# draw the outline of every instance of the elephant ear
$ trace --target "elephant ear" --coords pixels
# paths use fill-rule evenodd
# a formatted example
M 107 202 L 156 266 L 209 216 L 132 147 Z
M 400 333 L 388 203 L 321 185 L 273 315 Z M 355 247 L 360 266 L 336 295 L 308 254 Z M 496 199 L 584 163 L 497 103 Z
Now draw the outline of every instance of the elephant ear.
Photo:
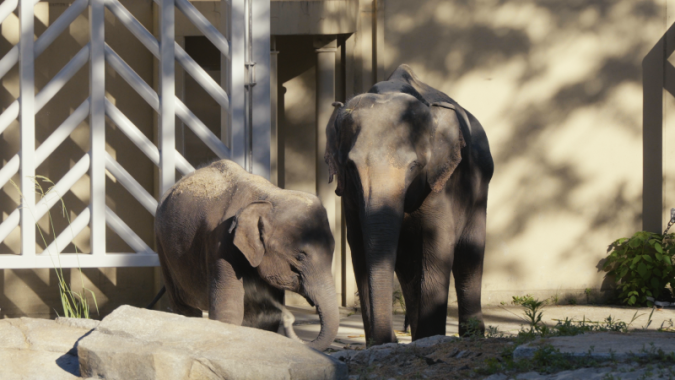
M 428 181 L 431 188 L 434 192 L 440 192 L 444 187 L 451 175 L 462 160 L 461 149 L 466 146 L 457 112 L 457 108 L 452 104 L 445 102 L 434 102 L 430 106 L 435 124 L 435 129 L 433 133 L 433 138 L 431 142 L 431 151 L 430 160 L 427 165 L 428 167 Z M 468 120 L 462 115 L 463 122 L 468 123 Z M 467 128 L 471 128 L 467 123 Z
M 334 106 L 334 110 L 326 126 L 326 146 L 324 159 L 329 169 L 329 174 L 328 183 L 332 183 L 335 175 L 337 175 L 338 179 L 336 194 L 341 197 L 343 190 L 344 182 L 340 174 L 337 157 L 339 146 L 337 126 L 336 120 L 340 111 L 344 105 L 342 102 L 334 102 L 332 105 Z
M 237 214 L 230 228 L 230 233 L 234 232 L 234 244 L 242 253 L 253 267 L 259 266 L 265 253 L 266 249 L 265 236 L 268 236 L 271 228 L 270 219 L 270 215 L 272 208 L 272 204 L 265 201 L 253 202 L 241 209 Z

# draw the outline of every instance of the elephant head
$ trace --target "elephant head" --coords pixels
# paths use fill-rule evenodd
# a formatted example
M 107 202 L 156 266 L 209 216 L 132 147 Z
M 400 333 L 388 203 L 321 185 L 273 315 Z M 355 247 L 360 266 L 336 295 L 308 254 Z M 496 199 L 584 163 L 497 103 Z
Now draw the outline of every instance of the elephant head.
M 356 96 L 345 105 L 337 104 L 331 119 L 326 128 L 327 140 L 325 159 L 329 167 L 329 183 L 335 175 L 338 181 L 336 193 L 343 197 L 344 204 L 358 214 L 369 284 L 368 304 L 363 305 L 371 324 L 367 337 L 377 344 L 394 340 L 391 329 L 391 300 L 393 275 L 400 230 L 405 213 L 411 213 L 418 209 L 430 193 L 445 191 L 446 184 L 462 160 L 462 151 L 466 145 L 463 130 L 469 128 L 467 120 L 458 120 L 455 105 L 445 102 L 428 103 L 411 86 L 392 82 L 381 82 L 379 93 L 368 93 Z
M 333 253 L 335 243 L 330 229 L 325 210 L 316 197 L 301 192 L 293 192 L 284 196 L 283 202 L 267 201 L 259 201 L 253 202 L 242 208 L 235 217 L 229 231 L 234 234 L 233 243 L 241 252 L 250 265 L 255 269 L 263 280 L 276 288 L 293 291 L 305 297 L 312 306 L 316 306 L 321 322 L 321 329 L 317 338 L 308 344 L 312 347 L 321 350 L 329 346 L 336 336 L 339 323 L 338 301 L 331 272 Z

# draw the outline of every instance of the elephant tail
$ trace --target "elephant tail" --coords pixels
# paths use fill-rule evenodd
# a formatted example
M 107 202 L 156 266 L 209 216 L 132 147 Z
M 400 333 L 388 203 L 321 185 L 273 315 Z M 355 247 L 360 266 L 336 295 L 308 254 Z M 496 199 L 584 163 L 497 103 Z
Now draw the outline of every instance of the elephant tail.
M 146 305 L 146 309 L 152 309 L 158 301 L 159 301 L 166 291 L 166 287 L 164 286 L 163 286 L 158 293 L 151 302 L 147 307 Z

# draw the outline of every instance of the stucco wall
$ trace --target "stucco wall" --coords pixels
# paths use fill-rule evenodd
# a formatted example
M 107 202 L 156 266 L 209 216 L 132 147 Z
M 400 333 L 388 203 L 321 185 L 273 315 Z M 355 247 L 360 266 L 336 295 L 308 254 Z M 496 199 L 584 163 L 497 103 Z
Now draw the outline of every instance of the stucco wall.
M 586 301 L 584 289 L 593 289 L 593 297 L 600 296 L 608 286 L 599 268 L 609 243 L 642 228 L 642 60 L 665 31 L 668 20 L 665 1 L 637 0 L 558 1 L 536 0 L 507 1 L 385 0 L 385 70 L 387 75 L 400 64 L 408 63 L 424 81 L 444 91 L 474 114 L 486 128 L 495 164 L 495 174 L 490 186 L 488 210 L 488 232 L 483 287 L 485 304 L 511 300 L 511 296 L 528 293 L 544 298 L 557 294 L 562 298 L 573 296 L 580 302 Z M 665 179 L 664 205 L 674 207 L 673 152 L 672 99 L 667 99 L 664 148 Z

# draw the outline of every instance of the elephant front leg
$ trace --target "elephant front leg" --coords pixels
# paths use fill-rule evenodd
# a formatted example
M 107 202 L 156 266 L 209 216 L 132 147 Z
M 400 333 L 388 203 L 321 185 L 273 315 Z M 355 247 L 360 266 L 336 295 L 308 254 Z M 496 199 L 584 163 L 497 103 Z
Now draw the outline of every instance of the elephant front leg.
M 241 325 L 244 317 L 244 297 L 245 293 L 244 289 L 243 278 L 237 278 L 237 274 L 230 264 L 225 259 L 218 259 L 214 264 L 208 276 L 209 308 L 209 318 L 215 320 L 236 325 Z

